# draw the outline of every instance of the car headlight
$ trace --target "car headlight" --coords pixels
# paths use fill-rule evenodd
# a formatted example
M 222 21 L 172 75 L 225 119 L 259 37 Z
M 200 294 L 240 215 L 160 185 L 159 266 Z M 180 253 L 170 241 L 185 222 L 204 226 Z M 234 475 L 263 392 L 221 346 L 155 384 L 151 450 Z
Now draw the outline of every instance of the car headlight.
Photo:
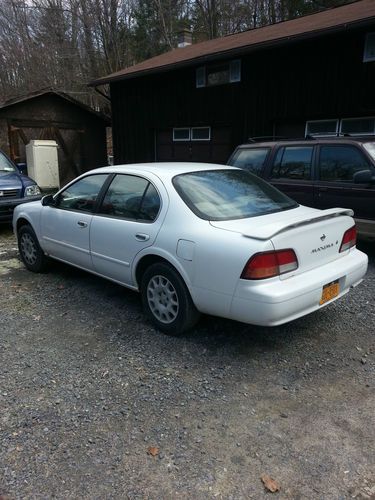
M 25 197 L 30 196 L 34 196 L 42 194 L 38 185 L 30 185 L 32 186 L 27 186 L 25 189 Z

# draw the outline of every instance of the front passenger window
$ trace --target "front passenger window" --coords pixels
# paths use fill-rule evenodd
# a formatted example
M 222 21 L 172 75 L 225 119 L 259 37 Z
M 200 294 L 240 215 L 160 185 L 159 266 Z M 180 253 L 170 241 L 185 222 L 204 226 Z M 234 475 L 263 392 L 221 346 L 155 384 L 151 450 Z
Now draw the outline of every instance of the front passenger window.
M 371 169 L 365 157 L 356 147 L 348 145 L 327 145 L 320 148 L 319 168 L 320 180 L 325 181 L 350 182 L 354 182 L 353 176 L 357 172 Z

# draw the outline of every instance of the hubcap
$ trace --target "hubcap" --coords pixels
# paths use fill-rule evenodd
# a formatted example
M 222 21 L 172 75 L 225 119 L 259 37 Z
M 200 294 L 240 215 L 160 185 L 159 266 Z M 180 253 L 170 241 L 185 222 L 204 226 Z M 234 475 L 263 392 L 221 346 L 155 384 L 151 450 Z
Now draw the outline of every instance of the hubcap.
M 179 307 L 178 297 L 175 289 L 171 282 L 165 277 L 160 275 L 156 275 L 150 280 L 147 287 L 147 297 L 149 306 L 154 316 L 161 322 L 165 324 L 171 323 L 177 318 Z
M 20 242 L 21 249 L 22 255 L 25 261 L 30 265 L 32 265 L 36 263 L 37 259 L 37 248 L 34 239 L 28 234 L 26 233 L 22 235 Z

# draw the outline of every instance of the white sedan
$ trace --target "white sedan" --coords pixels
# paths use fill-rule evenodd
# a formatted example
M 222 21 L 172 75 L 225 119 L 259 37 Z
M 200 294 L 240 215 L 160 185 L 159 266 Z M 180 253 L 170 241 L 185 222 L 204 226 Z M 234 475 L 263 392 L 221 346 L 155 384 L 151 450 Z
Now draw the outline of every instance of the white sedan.
M 318 210 L 299 205 L 264 181 L 243 170 L 216 165 L 189 163 L 155 163 L 106 167 L 90 171 L 74 180 L 56 194 L 46 196 L 41 200 L 18 206 L 14 213 L 13 223 L 22 259 L 28 270 L 42 272 L 51 257 L 93 273 L 140 292 L 145 312 L 157 328 L 168 334 L 179 334 L 192 327 L 202 312 L 252 324 L 270 326 L 279 325 L 320 309 L 345 294 L 362 281 L 367 269 L 368 257 L 356 248 L 356 231 L 351 210 L 341 208 Z

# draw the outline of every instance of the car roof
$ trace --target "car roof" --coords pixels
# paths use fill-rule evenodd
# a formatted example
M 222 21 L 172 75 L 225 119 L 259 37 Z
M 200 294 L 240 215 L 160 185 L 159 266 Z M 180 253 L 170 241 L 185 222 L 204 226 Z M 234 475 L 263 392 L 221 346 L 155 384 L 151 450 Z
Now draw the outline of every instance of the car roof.
M 90 173 L 136 173 L 143 174 L 152 173 L 162 179 L 170 179 L 179 174 L 183 174 L 193 172 L 215 170 L 222 170 L 235 169 L 237 168 L 224 165 L 206 163 L 184 162 L 156 162 L 154 163 L 142 163 L 118 165 L 99 168 L 94 170 L 91 170 Z

